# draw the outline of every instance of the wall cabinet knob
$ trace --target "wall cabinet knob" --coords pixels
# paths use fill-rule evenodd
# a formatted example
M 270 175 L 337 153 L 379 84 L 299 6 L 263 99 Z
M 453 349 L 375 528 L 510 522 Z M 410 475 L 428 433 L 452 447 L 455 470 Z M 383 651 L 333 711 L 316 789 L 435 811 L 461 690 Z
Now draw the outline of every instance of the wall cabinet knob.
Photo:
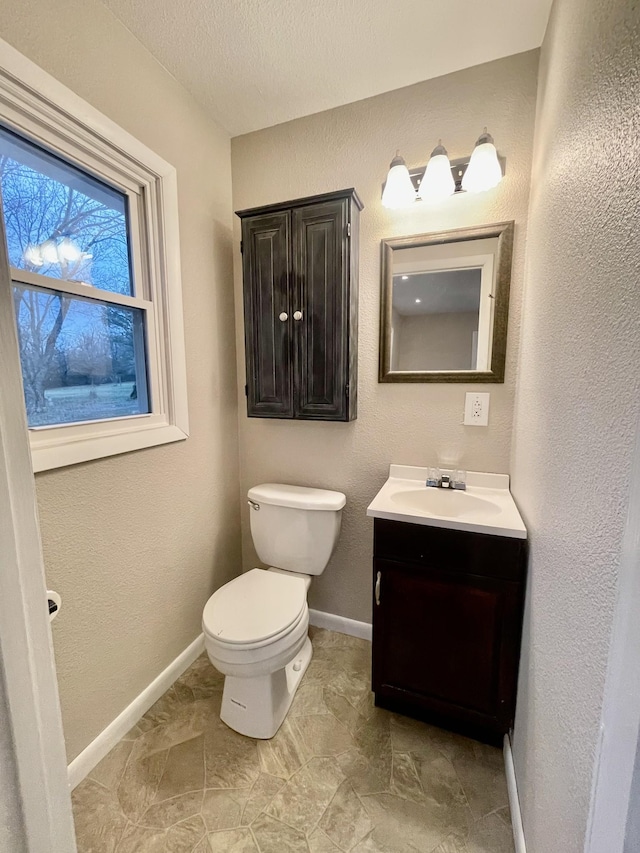
M 285 322 L 288 318 L 288 314 L 285 312 L 283 312 L 279 314 L 279 317 L 280 321 Z
M 302 319 L 302 312 L 298 310 L 299 311 L 295 311 L 293 315 L 294 319 L 294 320 L 298 321 Z

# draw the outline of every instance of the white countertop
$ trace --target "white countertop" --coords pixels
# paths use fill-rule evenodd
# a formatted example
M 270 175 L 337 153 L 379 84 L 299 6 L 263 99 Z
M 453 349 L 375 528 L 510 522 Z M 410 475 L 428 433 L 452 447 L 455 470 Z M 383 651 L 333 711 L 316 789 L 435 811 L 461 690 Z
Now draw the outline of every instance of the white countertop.
M 367 509 L 367 515 L 378 518 L 450 529 L 523 539 L 527 539 L 527 531 L 509 489 L 509 475 L 467 472 L 465 491 L 451 490 L 425 486 L 429 468 L 391 464 L 389 477 Z M 443 473 L 451 473 L 443 469 Z

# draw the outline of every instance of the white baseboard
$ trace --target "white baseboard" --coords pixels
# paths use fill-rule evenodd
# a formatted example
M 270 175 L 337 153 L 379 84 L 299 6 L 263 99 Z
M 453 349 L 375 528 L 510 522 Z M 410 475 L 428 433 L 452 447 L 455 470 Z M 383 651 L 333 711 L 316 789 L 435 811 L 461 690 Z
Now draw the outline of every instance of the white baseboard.
M 517 788 L 517 784 L 511 743 L 509 735 L 505 735 L 504 740 L 504 753 L 505 769 L 509 801 L 514 840 L 515 853 L 526 853 L 526 847 L 519 798 Z
M 150 708 L 169 688 L 197 658 L 204 649 L 204 635 L 200 634 L 194 641 L 131 702 L 73 761 L 68 766 L 68 776 L 70 789 L 74 789 L 110 751 Z
M 309 613 L 311 625 L 317 627 L 335 631 L 370 641 L 372 640 L 372 626 L 371 624 L 324 612 L 310 609 Z

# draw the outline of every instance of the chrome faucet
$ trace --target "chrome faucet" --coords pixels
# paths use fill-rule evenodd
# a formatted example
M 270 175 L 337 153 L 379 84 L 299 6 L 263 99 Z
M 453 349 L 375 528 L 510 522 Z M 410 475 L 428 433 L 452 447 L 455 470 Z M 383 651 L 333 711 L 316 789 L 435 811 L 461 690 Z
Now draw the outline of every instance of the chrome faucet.
M 444 473 L 438 468 L 429 468 L 425 485 L 429 487 L 456 490 L 466 490 L 466 472 L 460 470 L 448 473 Z

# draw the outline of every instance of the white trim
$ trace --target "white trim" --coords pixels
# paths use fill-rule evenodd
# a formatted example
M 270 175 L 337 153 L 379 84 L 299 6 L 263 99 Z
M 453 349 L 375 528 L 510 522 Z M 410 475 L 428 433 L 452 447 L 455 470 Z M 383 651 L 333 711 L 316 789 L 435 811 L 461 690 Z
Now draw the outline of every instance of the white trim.
M 189 433 L 179 237 L 177 179 L 176 169 L 0 38 L 0 117 L 8 126 L 57 152 L 108 182 L 125 185 L 130 196 L 136 297 L 122 298 L 106 296 L 105 300 L 147 309 L 147 366 L 155 423 L 136 424 L 134 419 L 119 419 L 112 425 L 83 424 L 79 441 L 77 424 L 30 432 L 33 470 L 37 472 L 188 438 Z M 77 293 L 75 288 L 69 288 L 74 295 L 100 297 L 99 291 Z M 53 289 L 60 289 L 61 284 L 56 281 Z M 144 225 L 137 220 L 144 216 Z M 48 286 L 39 281 L 36 286 Z
M 68 766 L 68 776 L 70 789 L 74 788 L 87 777 L 94 768 L 135 725 L 146 712 L 171 686 L 198 657 L 204 649 L 204 634 L 200 635 L 172 662 L 85 748 Z
M 371 641 L 372 639 L 372 624 L 355 620 L 345 617 L 321 611 L 309 609 L 310 625 L 317 627 L 342 633 L 352 636 Z
M 67 778 L 64 742 L 47 604 L 47 599 L 33 477 L 23 399 L 10 278 L 3 224 L 0 220 L 0 550 L 3 565 L 0 574 L 0 671 L 3 675 L 16 765 L 24 828 L 24 843 L 17 846 L 32 853 L 75 853 L 76 847 Z
M 526 853 L 526 847 L 519 798 L 517 788 L 517 783 L 514 763 L 510 739 L 509 735 L 504 735 L 504 758 L 508 795 L 514 841 L 515 853 Z

